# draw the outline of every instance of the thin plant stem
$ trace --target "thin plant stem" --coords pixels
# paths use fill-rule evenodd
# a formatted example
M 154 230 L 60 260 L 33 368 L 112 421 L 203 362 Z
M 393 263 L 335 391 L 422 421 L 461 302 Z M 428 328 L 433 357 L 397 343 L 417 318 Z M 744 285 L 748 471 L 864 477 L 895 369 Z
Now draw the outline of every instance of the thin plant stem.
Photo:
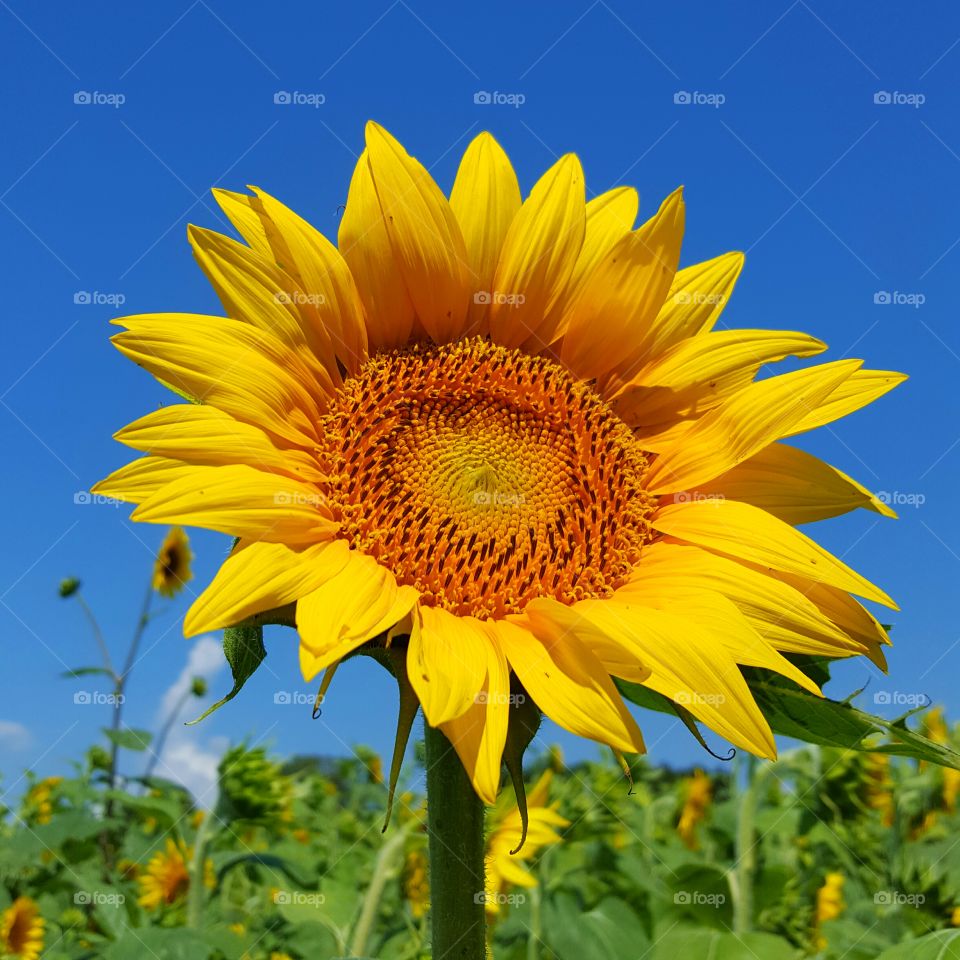
M 359 917 L 354 928 L 350 946 L 350 955 L 356 957 L 363 956 L 375 921 L 386 884 L 397 875 L 408 830 L 400 827 L 382 846 L 376 860 L 373 875 L 364 897 Z
M 143 775 L 144 780 L 149 780 L 159 761 L 165 745 L 173 726 L 185 705 L 192 695 L 191 687 L 187 687 L 183 692 L 164 722 L 153 745 L 150 759 Z

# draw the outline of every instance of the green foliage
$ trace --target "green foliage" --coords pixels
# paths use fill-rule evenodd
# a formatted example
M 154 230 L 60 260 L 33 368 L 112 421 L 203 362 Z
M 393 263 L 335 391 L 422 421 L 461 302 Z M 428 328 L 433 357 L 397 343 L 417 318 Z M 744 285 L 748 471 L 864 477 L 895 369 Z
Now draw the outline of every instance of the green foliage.
M 510 886 L 490 931 L 494 960 L 674 960 L 678 957 L 710 957 L 714 960 L 917 960 L 960 957 L 960 929 L 952 926 L 960 898 L 960 817 L 954 772 L 896 755 L 805 745 L 770 765 L 741 758 L 710 773 L 710 797 L 691 837 L 676 830 L 690 788 L 689 772 L 676 772 L 634 759 L 632 787 L 613 759 L 565 768 L 556 754 L 542 755 L 525 773 L 528 787 L 548 764 L 555 769 L 549 799 L 568 824 L 561 843 L 543 848 L 528 866 L 539 881 L 537 887 Z M 0 821 L 0 914 L 23 896 L 35 901 L 45 922 L 46 959 L 264 960 L 362 956 L 393 960 L 429 958 L 429 915 L 418 909 L 406 879 L 407 861 L 426 850 L 422 796 L 400 787 L 393 825 L 381 834 L 386 789 L 374 773 L 376 756 L 360 747 L 352 759 L 297 758 L 282 765 L 261 750 L 238 746 L 227 751 L 219 766 L 219 800 L 205 815 L 185 790 L 161 779 L 112 789 L 88 754 L 73 777 L 39 780 L 30 776 L 18 806 Z M 840 875 L 840 907 L 830 913 L 821 904 L 829 875 Z M 744 837 L 752 837 L 754 859 L 748 871 L 736 862 Z M 353 945 L 372 890 L 372 919 L 357 951 Z

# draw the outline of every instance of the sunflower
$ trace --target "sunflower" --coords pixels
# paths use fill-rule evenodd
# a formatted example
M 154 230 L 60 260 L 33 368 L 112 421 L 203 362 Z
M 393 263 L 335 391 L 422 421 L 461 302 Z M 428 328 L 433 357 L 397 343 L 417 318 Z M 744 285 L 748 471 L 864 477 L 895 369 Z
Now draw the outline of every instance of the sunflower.
M 815 945 L 818 950 L 824 950 L 828 944 L 826 939 L 821 932 L 821 926 L 824 922 L 835 919 L 845 911 L 846 905 L 843 896 L 843 889 L 845 881 L 843 874 L 836 872 L 831 872 L 826 875 L 823 885 L 817 890 L 814 918 L 814 933 Z
M 177 841 L 167 838 L 165 849 L 155 853 L 138 879 L 141 890 L 138 904 L 148 910 L 153 910 L 165 905 L 172 905 L 185 898 L 191 882 L 190 863 L 194 851 L 181 840 Z M 208 858 L 204 864 L 204 886 L 211 889 L 215 886 L 215 875 L 212 861 Z
M 685 845 L 692 850 L 699 849 L 699 841 L 697 835 L 697 826 L 704 819 L 712 799 L 712 783 L 709 776 L 698 768 L 691 777 L 685 779 L 683 783 L 684 803 L 677 826 L 677 832 Z
M 492 815 L 486 847 L 486 887 L 485 908 L 489 918 L 498 914 L 511 886 L 534 887 L 538 881 L 522 864 L 534 859 L 543 847 L 559 843 L 562 838 L 555 828 L 567 827 L 570 823 L 558 813 L 555 804 L 547 804 L 554 770 L 547 768 L 541 776 L 527 798 L 528 825 L 525 832 L 520 811 L 516 804 Z
M 193 556 L 189 546 L 189 539 L 181 527 L 175 526 L 170 529 L 156 557 L 153 576 L 153 589 L 169 599 L 175 596 L 192 577 L 191 564 Z
M 185 621 L 186 634 L 195 635 L 274 611 L 299 629 L 301 669 L 308 680 L 376 638 L 405 645 L 407 673 L 428 721 L 453 743 L 481 799 L 496 801 L 512 692 L 518 685 L 558 725 L 624 752 L 642 752 L 643 740 L 611 677 L 646 684 L 740 747 L 767 758 L 775 754 L 774 738 L 739 669 L 743 665 L 775 670 L 814 693 L 818 687 L 782 655 L 867 656 L 882 665 L 886 633 L 852 594 L 894 607 L 889 597 L 795 527 L 862 507 L 888 517 L 893 511 L 846 474 L 783 441 L 866 406 L 905 378 L 848 358 L 757 380 L 767 362 L 819 354 L 826 345 L 803 332 L 716 328 L 741 269 L 743 256 L 733 252 L 678 270 L 685 216 L 681 189 L 636 230 L 637 193 L 621 186 L 587 201 L 578 157 L 566 154 L 543 175 L 523 202 L 510 161 L 493 137 L 483 132 L 466 150 L 448 201 L 423 166 L 380 126 L 370 122 L 341 223 L 338 248 L 270 194 L 214 193 L 246 244 L 191 226 L 189 240 L 228 317 L 153 313 L 118 319 L 117 349 L 191 402 L 162 407 L 119 431 L 116 439 L 147 454 L 110 475 L 95 490 L 137 504 L 134 520 L 202 526 L 240 539 Z
M 403 896 L 410 908 L 412 916 L 416 919 L 421 919 L 427 915 L 430 906 L 428 868 L 426 855 L 423 849 L 419 847 L 406 853 L 402 874 L 402 890 Z
M 40 957 L 44 944 L 44 921 L 40 915 L 38 905 L 30 897 L 19 897 L 0 916 L 0 954 L 25 960 L 36 960 Z

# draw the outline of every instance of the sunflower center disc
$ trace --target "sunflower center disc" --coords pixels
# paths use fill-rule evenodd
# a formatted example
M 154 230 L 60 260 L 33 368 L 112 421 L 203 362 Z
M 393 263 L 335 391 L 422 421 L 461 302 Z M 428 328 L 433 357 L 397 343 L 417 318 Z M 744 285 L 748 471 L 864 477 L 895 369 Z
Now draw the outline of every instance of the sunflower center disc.
M 519 612 L 535 597 L 552 597 L 563 602 L 605 596 L 625 581 L 651 534 L 648 519 L 655 503 L 641 485 L 648 460 L 627 427 L 587 385 L 577 382 L 557 363 L 474 339 L 442 346 L 418 345 L 372 357 L 355 377 L 348 379 L 323 422 L 321 461 L 331 479 L 326 495 L 342 528 L 340 535 L 393 571 L 399 583 L 416 587 L 424 604 L 440 606 L 458 615 L 497 616 Z

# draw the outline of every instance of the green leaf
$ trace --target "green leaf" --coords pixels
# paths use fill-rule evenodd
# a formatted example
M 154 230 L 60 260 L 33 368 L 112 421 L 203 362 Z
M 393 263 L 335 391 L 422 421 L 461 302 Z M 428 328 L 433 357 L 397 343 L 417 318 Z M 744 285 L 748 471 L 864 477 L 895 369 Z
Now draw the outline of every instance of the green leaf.
M 714 960 L 795 960 L 798 954 L 794 946 L 782 938 L 766 933 L 748 933 L 740 935 L 729 932 L 677 926 L 669 929 L 656 939 L 652 960 L 675 960 L 679 957 L 708 957 Z
M 263 631 L 261 626 L 239 626 L 226 628 L 223 637 L 223 650 L 231 669 L 234 685 L 228 694 L 208 708 L 202 715 L 186 725 L 192 725 L 198 723 L 235 697 L 266 656 L 266 652 L 263 642 Z
M 544 903 L 544 933 L 552 949 L 561 960 L 632 960 L 643 955 L 648 939 L 642 923 L 629 905 L 616 897 L 607 897 L 589 912 L 583 912 L 576 899 L 568 895 L 559 895 Z
M 103 732 L 107 738 L 121 748 L 136 751 L 145 751 L 152 741 L 152 734 L 148 731 L 140 729 L 129 728 L 121 730 L 114 730 L 104 727 Z
M 64 678 L 77 678 L 89 675 L 101 675 L 114 678 L 114 673 L 110 670 L 104 667 L 98 666 L 85 666 L 64 671 L 61 675 Z
M 284 858 L 275 855 L 255 853 L 247 854 L 233 855 L 221 862 L 216 862 L 216 872 L 218 884 L 222 882 L 226 874 L 236 867 L 245 864 L 253 864 L 268 867 L 280 871 L 295 883 L 303 887 L 307 887 L 313 879 L 308 877 L 293 864 Z
M 823 746 L 904 756 L 960 770 L 960 753 L 947 746 L 936 743 L 907 727 L 905 718 L 891 721 L 859 710 L 847 700 L 841 701 L 818 697 L 797 686 L 794 682 L 771 671 L 755 668 L 744 668 L 743 673 L 758 704 L 776 734 Z M 676 705 L 667 698 L 641 685 L 617 679 L 617 687 L 628 700 L 646 708 L 666 713 L 677 713 Z M 798 664 L 822 686 L 829 678 L 829 662 L 823 659 L 803 658 Z M 890 742 L 877 743 L 875 738 L 886 735 Z
M 960 930 L 942 930 L 917 939 L 905 942 L 884 951 L 876 960 L 960 960 Z
M 179 928 L 145 928 L 131 930 L 102 953 L 103 960 L 141 960 L 145 957 L 149 957 L 153 960 L 208 960 L 214 952 L 215 948 L 201 933 Z

